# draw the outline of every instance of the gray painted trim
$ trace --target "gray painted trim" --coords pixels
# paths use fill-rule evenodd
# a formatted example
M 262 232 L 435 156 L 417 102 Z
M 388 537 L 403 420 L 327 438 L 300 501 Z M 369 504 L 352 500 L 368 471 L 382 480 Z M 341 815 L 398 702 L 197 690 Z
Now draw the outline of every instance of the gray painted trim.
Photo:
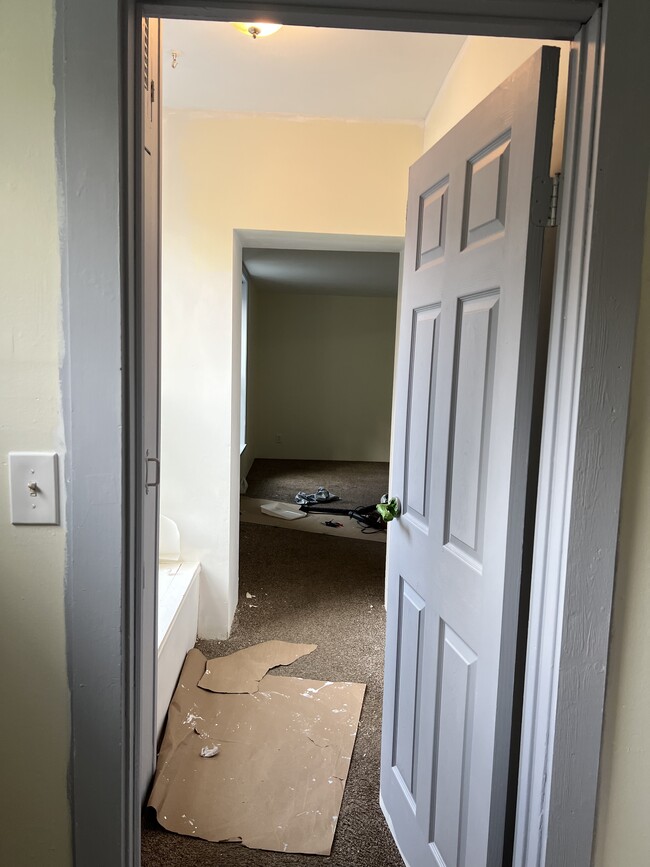
M 632 361 L 644 248 L 644 225 L 650 145 L 650 118 L 638 110 L 640 97 L 650 88 L 650 57 L 644 44 L 650 25 L 650 7 L 628 0 L 604 3 L 601 35 L 598 16 L 584 29 L 582 50 L 585 68 L 567 130 L 576 152 L 566 168 L 558 262 L 559 295 L 554 313 L 554 332 L 549 367 L 548 400 L 533 583 L 524 740 L 522 748 L 522 799 L 516 864 L 531 867 L 588 867 L 592 863 L 612 600 Z
M 221 20 L 245 20 L 263 15 L 286 24 L 356 28 L 369 28 L 380 30 L 405 30 L 425 32 L 559 39 L 572 39 L 582 23 L 587 22 L 599 4 L 590 0 L 475 0 L 410 0 L 407 7 L 392 0 L 378 0 L 351 4 L 343 0 L 330 0 L 326 6 L 316 0 L 283 1 L 265 0 L 256 3 L 249 0 L 161 0 L 144 6 L 153 15 L 172 18 L 191 18 Z
M 124 745 L 133 742 L 127 716 L 132 678 L 128 640 L 132 633 L 124 579 L 129 536 L 125 531 L 129 500 L 124 491 L 126 405 L 123 384 L 123 272 L 120 207 L 121 129 L 120 4 L 91 0 L 56 0 L 54 59 L 57 158 L 60 195 L 59 210 L 65 355 L 61 373 L 65 434 L 68 447 L 65 467 L 67 542 L 65 602 L 69 684 L 71 696 L 71 756 L 69 776 L 75 864 L 114 867 L 135 863 L 130 843 L 134 830 L 127 804 L 133 781 Z
M 593 224 L 588 231 L 584 273 L 584 342 L 579 360 L 580 382 L 564 595 L 549 814 L 549 831 L 545 864 L 549 867 L 587 867 L 591 862 L 599 772 L 612 599 L 614 583 L 632 365 L 644 250 L 644 231 L 650 157 L 650 115 L 638 108 L 650 88 L 650 54 L 647 49 L 647 36 L 650 31 L 650 5 L 632 0 L 606 0 L 604 6 L 600 112 L 596 116 L 597 155 L 590 209 Z
M 135 422 L 138 417 L 137 408 L 141 406 L 135 360 L 138 356 L 137 350 L 138 294 L 136 290 L 136 177 L 138 173 L 140 152 L 136 145 L 136 71 L 132 62 L 140 37 L 134 0 L 123 0 L 120 63 L 122 111 L 121 116 L 122 128 L 120 184 L 122 194 L 121 221 L 123 247 L 122 251 L 123 379 L 125 386 L 123 405 L 124 413 L 123 443 L 124 477 L 124 526 L 125 530 L 123 646 L 125 679 L 123 688 L 126 747 L 122 752 L 123 795 L 122 799 L 123 845 L 121 866 L 139 864 L 141 841 L 141 814 L 140 783 L 137 770 L 140 766 L 140 712 L 141 691 L 135 688 L 140 664 L 137 618 L 138 593 L 141 558 L 138 495 L 142 482 L 142 469 L 137 457 L 143 453 Z
M 594 154 L 594 131 L 596 107 L 599 96 L 600 20 L 599 13 L 585 27 L 572 47 L 565 139 L 565 159 L 562 168 L 562 201 L 551 320 L 535 533 L 521 746 L 514 864 L 518 867 L 536 867 L 543 862 L 547 843 L 550 787 L 544 781 L 550 779 L 560 647 L 557 636 L 562 622 L 562 592 L 566 563 L 565 538 L 570 519 L 569 510 L 573 480 L 571 468 L 576 444 L 576 419 L 580 379 L 577 365 L 583 340 L 585 295 L 582 277 L 585 255 L 583 239 L 588 231 L 589 200 L 593 181 L 589 156 Z

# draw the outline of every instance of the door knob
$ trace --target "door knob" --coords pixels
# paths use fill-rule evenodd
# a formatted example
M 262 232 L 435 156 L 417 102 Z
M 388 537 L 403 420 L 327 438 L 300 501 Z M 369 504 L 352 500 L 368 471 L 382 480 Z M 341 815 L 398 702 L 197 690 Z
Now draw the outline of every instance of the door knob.
M 384 521 L 388 523 L 394 519 L 400 517 L 401 513 L 401 504 L 398 498 L 395 497 L 388 499 L 387 495 L 382 498 L 382 502 L 376 506 L 378 512 Z

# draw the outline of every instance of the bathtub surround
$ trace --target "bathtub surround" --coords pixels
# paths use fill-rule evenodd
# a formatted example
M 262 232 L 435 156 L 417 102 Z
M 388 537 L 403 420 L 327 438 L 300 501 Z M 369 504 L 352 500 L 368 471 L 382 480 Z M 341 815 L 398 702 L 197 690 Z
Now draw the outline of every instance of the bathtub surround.
M 156 731 L 158 740 L 160 740 L 167 712 L 186 654 L 195 645 L 198 623 L 200 566 L 197 562 L 160 562 L 159 569 L 158 600 L 158 661 L 156 707 Z

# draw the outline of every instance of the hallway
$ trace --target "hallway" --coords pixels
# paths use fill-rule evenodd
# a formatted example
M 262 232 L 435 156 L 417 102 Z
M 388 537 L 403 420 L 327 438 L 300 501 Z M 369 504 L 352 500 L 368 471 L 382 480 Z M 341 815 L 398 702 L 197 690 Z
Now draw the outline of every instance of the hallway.
M 367 688 L 360 725 L 331 856 L 321 861 L 329 867 L 402 867 L 402 862 L 379 808 L 379 770 L 385 614 L 383 606 L 385 546 L 342 538 L 338 539 L 250 524 L 241 524 L 240 603 L 229 641 L 197 641 L 197 647 L 209 658 L 234 652 L 257 642 L 274 639 L 317 644 L 319 649 L 277 673 L 318 679 L 364 682 Z M 248 849 L 237 844 L 215 844 L 203 840 L 170 834 L 158 826 L 151 811 L 147 811 L 142 832 L 142 867 L 206 867 L 217 863 L 233 867 L 271 867 L 275 865 L 317 866 L 320 856 L 284 854 Z

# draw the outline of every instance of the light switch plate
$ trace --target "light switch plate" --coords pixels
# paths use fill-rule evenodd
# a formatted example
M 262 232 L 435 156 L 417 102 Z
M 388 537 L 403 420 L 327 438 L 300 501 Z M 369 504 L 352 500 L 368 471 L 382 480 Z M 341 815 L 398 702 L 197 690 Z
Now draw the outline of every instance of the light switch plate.
M 25 524 L 54 525 L 59 524 L 58 455 L 52 452 L 42 453 L 10 452 L 9 459 L 11 517 L 12 524 Z

